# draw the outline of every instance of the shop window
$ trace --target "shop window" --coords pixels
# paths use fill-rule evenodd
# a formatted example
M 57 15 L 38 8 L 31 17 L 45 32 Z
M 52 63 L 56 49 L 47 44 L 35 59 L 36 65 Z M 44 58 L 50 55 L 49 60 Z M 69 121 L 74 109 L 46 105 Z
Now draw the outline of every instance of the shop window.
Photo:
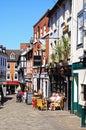
M 82 101 L 86 101 L 86 84 L 81 84 L 81 97 Z

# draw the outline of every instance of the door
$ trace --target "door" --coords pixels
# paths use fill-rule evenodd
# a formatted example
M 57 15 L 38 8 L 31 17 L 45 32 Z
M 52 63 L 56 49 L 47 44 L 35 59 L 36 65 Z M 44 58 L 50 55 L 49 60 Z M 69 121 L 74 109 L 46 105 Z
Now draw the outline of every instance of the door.
M 78 73 L 74 73 L 73 75 L 72 88 L 72 110 L 73 114 L 75 110 L 77 113 L 78 109 Z

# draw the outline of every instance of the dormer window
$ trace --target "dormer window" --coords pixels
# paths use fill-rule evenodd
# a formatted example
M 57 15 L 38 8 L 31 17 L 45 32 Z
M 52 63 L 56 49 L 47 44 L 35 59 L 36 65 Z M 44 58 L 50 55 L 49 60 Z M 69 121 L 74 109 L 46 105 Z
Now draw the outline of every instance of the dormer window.
M 15 55 L 16 54 L 12 53 L 11 52 L 10 59 L 15 59 Z

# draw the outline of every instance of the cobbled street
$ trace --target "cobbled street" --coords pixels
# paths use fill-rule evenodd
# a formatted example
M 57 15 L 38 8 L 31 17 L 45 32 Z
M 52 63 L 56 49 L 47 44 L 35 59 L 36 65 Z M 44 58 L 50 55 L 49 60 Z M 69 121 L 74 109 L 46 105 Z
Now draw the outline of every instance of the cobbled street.
M 80 118 L 74 115 L 70 114 L 70 112 L 66 111 L 51 111 L 47 110 L 43 111 L 35 109 L 37 110 L 34 110 L 32 106 L 33 105 L 28 105 L 24 103 L 17 103 L 16 100 L 15 95 L 10 95 L 9 100 L 4 103 L 4 107 L 3 105 L 0 109 L 0 130 L 80 130 L 84 129 L 86 130 L 86 128 L 81 128 L 80 123 L 81 123 Z

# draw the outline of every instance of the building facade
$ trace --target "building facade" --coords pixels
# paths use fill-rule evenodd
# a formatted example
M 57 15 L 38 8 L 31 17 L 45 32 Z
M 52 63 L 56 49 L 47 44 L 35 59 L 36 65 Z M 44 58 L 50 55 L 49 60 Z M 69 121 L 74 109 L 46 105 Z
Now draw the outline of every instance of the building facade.
M 71 47 L 71 17 L 72 5 L 72 1 L 70 0 L 62 1 L 64 0 L 59 0 L 50 11 L 48 14 L 49 20 L 49 57 L 50 55 L 49 60 L 49 62 L 51 67 L 49 71 L 50 83 L 50 87 L 52 92 L 57 92 L 64 93 L 66 100 L 65 105 L 65 109 L 70 110 L 71 108 L 71 83 L 70 79 L 71 75 L 71 63 L 72 62 L 68 61 L 67 60 L 65 64 L 63 59 L 62 58 L 60 62 L 57 57 L 56 59 L 55 57 L 55 59 L 53 62 L 51 56 L 54 55 L 54 58 L 56 54 L 57 55 L 59 50 L 56 50 L 56 46 L 58 45 L 62 46 L 63 45 L 62 38 L 63 36 L 69 38 L 69 44 Z M 68 58 L 70 58 L 69 56 Z M 65 58 L 66 60 L 66 57 Z
M 33 91 L 32 79 L 33 75 L 33 41 L 32 39 L 28 45 L 28 47 L 26 51 L 23 55 L 26 59 L 26 69 L 25 73 L 26 73 L 25 77 L 26 87 L 30 92 Z
M 36 92 L 40 91 L 41 95 L 42 93 L 44 97 L 49 97 L 50 93 L 49 82 L 49 75 L 48 77 L 46 70 L 45 72 L 46 66 L 47 62 L 48 64 L 49 58 L 49 39 L 48 37 L 49 33 L 48 35 L 49 30 L 48 23 L 49 22 L 48 19 L 47 14 L 49 13 L 49 9 L 40 19 L 33 27 L 34 33 L 34 40 L 33 47 L 34 45 L 33 50 L 33 80 L 34 90 L 38 91 Z M 45 47 L 46 45 L 47 49 Z
M 18 80 L 20 84 L 20 86 L 22 90 L 23 91 L 24 91 L 26 84 L 26 77 L 27 73 L 27 69 L 26 65 L 27 67 L 27 62 L 26 55 L 25 57 L 29 44 L 30 43 L 20 43 L 20 54 L 18 58 L 17 64 L 18 74 Z
M 56 53 L 54 47 L 55 47 L 57 43 L 61 43 L 62 41 L 62 37 L 63 35 L 69 37 L 71 40 L 71 17 L 72 1 L 70 0 L 65 0 L 67 1 L 63 0 L 59 0 L 54 6 L 51 10 L 49 14 L 48 13 L 49 21 L 49 55 L 53 54 L 51 53 Z M 49 62 L 51 62 L 51 58 L 49 58 Z
M 3 47 L 3 45 L 0 45 L 0 92 L 2 88 L 3 89 L 4 95 L 5 97 L 6 95 L 6 70 L 7 60 L 6 49 L 7 48 Z
M 17 64 L 18 59 L 20 52 L 20 50 L 6 50 L 7 56 L 7 60 L 6 75 L 6 86 L 7 90 L 6 90 L 8 94 L 12 94 L 16 92 L 16 89 L 19 85 L 18 77 Z
M 86 2 L 85 0 L 75 1 L 73 0 L 72 7 L 72 15 L 73 19 L 72 20 L 72 28 L 71 26 L 72 30 L 71 41 L 73 45 L 72 47 L 71 45 L 71 53 L 72 69 L 72 110 L 71 108 L 72 112 L 73 113 L 77 113 L 77 115 L 81 116 L 82 112 L 82 107 L 85 107 L 86 105 L 86 57 L 85 59 L 86 55 L 86 42 L 85 44 L 86 40 L 86 16 L 85 18 L 86 14 Z

